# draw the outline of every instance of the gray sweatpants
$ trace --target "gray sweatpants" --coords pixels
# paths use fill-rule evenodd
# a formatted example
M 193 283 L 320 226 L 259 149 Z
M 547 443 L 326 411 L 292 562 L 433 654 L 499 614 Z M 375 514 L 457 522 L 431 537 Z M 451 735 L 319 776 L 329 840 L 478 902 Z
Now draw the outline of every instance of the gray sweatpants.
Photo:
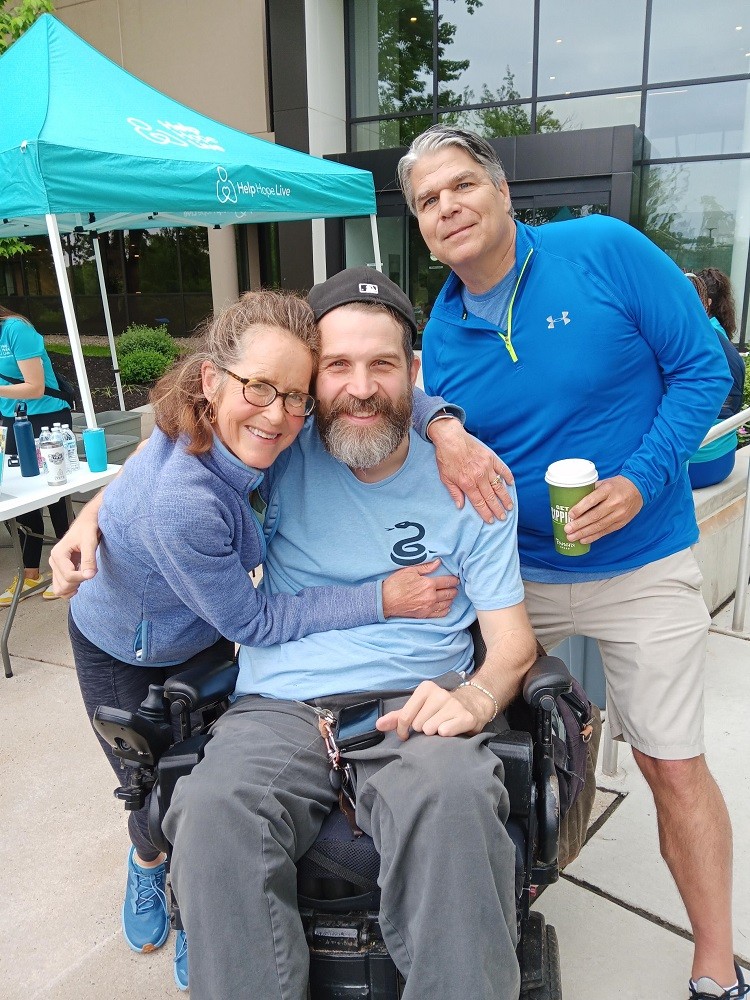
M 308 705 L 249 696 L 239 699 L 217 722 L 204 758 L 188 778 L 180 779 L 163 827 L 174 846 L 171 871 L 189 944 L 190 993 L 193 1000 L 305 1000 L 308 971 L 308 951 L 297 907 L 295 862 L 309 849 L 336 800 L 315 713 Z M 379 746 L 357 753 L 357 822 L 373 839 L 381 857 L 381 928 L 390 954 L 407 981 L 403 1000 L 470 997 L 474 1000 L 517 1000 L 520 974 L 515 956 L 514 849 L 504 827 L 509 802 L 502 781 L 503 765 L 486 746 L 487 736 L 448 738 L 414 735 L 403 743 L 391 732 Z

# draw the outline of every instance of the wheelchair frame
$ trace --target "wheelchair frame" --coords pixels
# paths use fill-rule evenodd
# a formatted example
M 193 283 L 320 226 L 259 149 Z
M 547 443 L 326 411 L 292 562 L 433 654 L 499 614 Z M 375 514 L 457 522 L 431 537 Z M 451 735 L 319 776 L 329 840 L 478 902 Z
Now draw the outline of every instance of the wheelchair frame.
M 531 887 L 549 885 L 558 879 L 559 795 L 552 746 L 552 714 L 556 697 L 571 690 L 572 679 L 564 663 L 556 657 L 540 656 L 524 679 L 523 698 L 534 711 L 534 734 L 512 730 L 492 738 L 487 745 L 503 761 L 510 808 L 508 826 L 521 859 L 522 878 L 517 880 L 518 957 L 521 974 L 520 1000 L 561 1000 L 560 962 L 555 931 L 539 912 L 530 912 Z M 203 757 L 211 723 L 225 710 L 239 671 L 236 662 L 227 659 L 211 660 L 204 652 L 186 663 L 186 669 L 168 679 L 164 686 L 151 685 L 149 693 L 136 714 L 99 705 L 93 717 L 94 728 L 131 770 L 131 781 L 114 792 L 128 810 L 141 808 L 149 795 L 149 831 L 155 846 L 169 855 L 172 850 L 160 827 L 178 779 L 190 773 Z M 332 893 L 329 887 L 322 895 L 314 880 L 298 875 L 298 903 L 310 951 L 310 1000 L 341 1000 L 355 996 L 368 1000 L 398 1000 L 404 984 L 384 946 L 378 920 L 379 890 L 364 892 L 345 880 Z M 477 629 L 474 635 L 477 662 L 484 658 L 483 643 Z M 181 928 L 178 903 L 172 895 L 173 926 Z M 179 720 L 180 740 L 173 744 L 173 719 Z

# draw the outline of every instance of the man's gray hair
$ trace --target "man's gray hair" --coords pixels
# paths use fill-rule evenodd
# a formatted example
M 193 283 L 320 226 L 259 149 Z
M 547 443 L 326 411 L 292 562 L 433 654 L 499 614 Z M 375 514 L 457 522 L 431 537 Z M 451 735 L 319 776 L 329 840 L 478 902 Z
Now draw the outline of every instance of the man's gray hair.
M 422 155 L 447 147 L 457 147 L 466 151 L 474 161 L 484 168 L 496 188 L 506 177 L 501 161 L 496 152 L 486 140 L 477 134 L 463 129 L 437 124 L 429 128 L 413 141 L 408 151 L 399 161 L 397 173 L 399 183 L 410 211 L 416 215 L 414 196 L 411 180 L 412 168 Z

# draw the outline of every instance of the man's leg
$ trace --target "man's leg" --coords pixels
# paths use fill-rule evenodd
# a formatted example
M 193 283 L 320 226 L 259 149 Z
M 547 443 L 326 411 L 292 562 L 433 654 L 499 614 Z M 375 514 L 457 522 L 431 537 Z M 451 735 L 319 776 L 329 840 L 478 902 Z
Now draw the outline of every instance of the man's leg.
M 703 685 L 709 617 L 701 595 L 701 573 L 690 550 L 684 551 L 613 579 L 563 588 L 551 585 L 548 591 L 568 591 L 564 600 L 574 632 L 598 639 L 606 674 L 608 720 L 613 737 L 629 743 L 654 795 L 662 852 L 684 901 L 695 939 L 693 978 L 708 976 L 724 986 L 734 982 L 731 925 L 731 832 L 725 803 L 703 759 Z M 529 613 L 534 626 L 533 604 Z M 542 591 L 546 585 L 532 585 Z
M 308 951 L 296 903 L 296 860 L 308 850 L 336 799 L 329 781 L 329 769 L 314 712 L 306 706 L 251 696 L 240 699 L 217 723 L 205 757 L 188 778 L 179 781 L 163 827 L 174 847 L 171 871 L 188 942 L 190 989 L 193 1000 L 240 1000 L 247 997 L 268 1000 L 304 1000 L 308 973 Z
M 670 870 L 687 911 L 695 940 L 692 978 L 708 977 L 727 987 L 735 982 L 731 912 L 732 884 L 732 832 L 728 813 L 723 797 L 702 756 L 684 760 L 661 760 L 649 757 L 633 747 L 634 756 L 653 793 L 656 806 L 661 853 Z
M 381 928 L 390 954 L 407 981 L 403 1000 L 469 997 L 485 1000 L 517 1000 L 520 984 L 516 955 L 515 850 L 503 825 L 508 816 L 508 797 L 502 782 L 502 764 L 485 745 L 486 736 L 448 738 L 415 734 L 403 744 L 393 732 L 376 748 L 358 753 L 357 822 L 371 835 L 381 856 Z

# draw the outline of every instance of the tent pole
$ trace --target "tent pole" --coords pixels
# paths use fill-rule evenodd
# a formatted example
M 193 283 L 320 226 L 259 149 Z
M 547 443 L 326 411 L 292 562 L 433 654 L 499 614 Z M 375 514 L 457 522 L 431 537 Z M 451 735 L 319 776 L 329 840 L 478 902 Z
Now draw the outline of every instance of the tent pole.
M 92 240 L 103 307 L 116 385 L 119 401 L 120 409 L 125 412 L 125 408 L 113 330 L 111 316 L 105 282 L 98 233 L 93 232 L 89 234 Z
M 370 218 L 372 238 L 374 253 L 375 269 L 382 273 L 383 267 L 380 252 L 379 236 L 377 230 L 376 215 L 371 213 Z
M 87 425 L 91 428 L 97 428 L 96 419 L 77 325 L 68 278 L 64 263 L 61 239 L 56 217 L 50 213 L 45 216 L 55 270 L 61 297 L 67 327 Z

